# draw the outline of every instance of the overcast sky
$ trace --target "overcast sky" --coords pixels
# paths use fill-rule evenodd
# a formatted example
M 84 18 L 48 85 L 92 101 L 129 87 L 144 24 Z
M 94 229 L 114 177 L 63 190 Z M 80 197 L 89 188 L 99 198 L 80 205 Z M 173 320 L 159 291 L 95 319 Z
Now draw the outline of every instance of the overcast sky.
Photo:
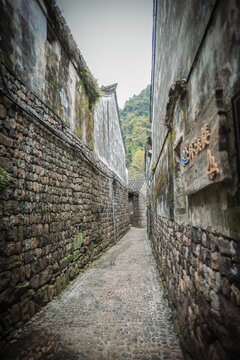
M 150 83 L 151 65 L 152 37 L 152 0 L 56 0 L 72 32 L 74 38 L 91 72 L 98 81 L 99 86 L 118 83 L 117 94 L 119 106 L 122 108 L 126 100 L 130 97 L 139 93 Z

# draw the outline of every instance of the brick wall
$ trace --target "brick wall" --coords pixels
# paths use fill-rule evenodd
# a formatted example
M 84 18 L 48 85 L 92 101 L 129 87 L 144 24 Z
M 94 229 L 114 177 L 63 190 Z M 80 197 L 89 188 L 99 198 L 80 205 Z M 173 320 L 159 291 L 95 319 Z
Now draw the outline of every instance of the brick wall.
M 240 279 L 239 275 L 240 271 L 239 261 L 240 257 L 240 247 L 239 242 L 189 225 L 183 226 L 151 212 L 151 234 L 152 244 L 157 261 L 159 270 L 166 289 L 169 301 L 178 312 L 174 312 L 179 323 L 179 333 L 186 358 L 200 359 L 237 359 L 240 355 L 240 347 L 239 343 L 240 333 L 239 325 L 240 321 Z
M 6 336 L 12 329 L 21 327 L 37 311 L 65 288 L 68 282 L 76 276 L 86 264 L 90 263 L 100 253 L 128 230 L 128 194 L 124 183 L 107 168 L 70 130 L 46 105 L 10 74 L 6 73 L 5 78 L 14 101 L 0 94 L 0 119 L 1 123 L 0 146 L 0 164 L 11 176 L 10 184 L 1 192 L 0 212 L 1 210 L 0 229 L 0 303 L 1 315 L 0 326 L 1 336 Z M 113 217 L 113 200 L 115 211 L 115 232 Z

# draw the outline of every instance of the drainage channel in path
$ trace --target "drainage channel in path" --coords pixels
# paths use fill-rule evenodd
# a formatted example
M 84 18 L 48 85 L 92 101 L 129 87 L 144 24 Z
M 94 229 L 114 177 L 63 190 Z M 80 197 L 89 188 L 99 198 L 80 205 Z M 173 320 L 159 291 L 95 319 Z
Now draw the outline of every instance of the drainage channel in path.
M 132 228 L 116 245 L 111 248 L 88 269 L 75 280 L 73 284 L 66 290 L 61 298 L 56 298 L 43 309 L 24 329 L 18 339 L 13 339 L 13 343 L 7 345 L 4 351 L 4 360 L 33 360 L 38 359 L 69 360 L 118 360 L 135 359 L 140 360 L 183 359 L 178 340 L 173 330 L 173 326 L 170 320 L 170 311 L 163 296 L 163 290 L 158 281 L 155 262 L 145 230 Z

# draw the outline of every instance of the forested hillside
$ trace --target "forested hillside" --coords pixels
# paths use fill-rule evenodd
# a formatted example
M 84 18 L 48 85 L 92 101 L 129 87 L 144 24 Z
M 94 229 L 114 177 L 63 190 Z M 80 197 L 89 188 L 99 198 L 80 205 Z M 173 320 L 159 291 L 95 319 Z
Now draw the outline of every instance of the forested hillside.
M 150 133 L 149 113 L 150 99 L 150 85 L 148 85 L 139 95 L 135 95 L 126 102 L 124 108 L 120 112 L 120 116 L 123 134 L 127 153 L 126 157 L 127 161 L 127 165 L 129 172 L 129 177 L 141 177 L 144 173 L 144 152 L 145 144 L 147 137 Z

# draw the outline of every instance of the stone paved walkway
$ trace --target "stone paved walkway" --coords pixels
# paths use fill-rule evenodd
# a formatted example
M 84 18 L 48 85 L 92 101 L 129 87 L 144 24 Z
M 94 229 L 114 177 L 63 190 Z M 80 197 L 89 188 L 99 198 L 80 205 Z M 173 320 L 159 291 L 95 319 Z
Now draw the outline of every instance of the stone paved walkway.
M 75 280 L 74 284 L 66 290 L 61 298 L 57 298 L 47 305 L 35 319 L 26 326 L 19 339 L 8 346 L 3 358 L 29 360 L 41 359 L 68 360 L 84 360 L 147 359 L 183 359 L 178 340 L 173 331 L 173 326 L 169 320 L 170 312 L 163 297 L 163 291 L 158 282 L 154 259 L 147 239 L 145 230 L 132 228 L 125 237 Z

